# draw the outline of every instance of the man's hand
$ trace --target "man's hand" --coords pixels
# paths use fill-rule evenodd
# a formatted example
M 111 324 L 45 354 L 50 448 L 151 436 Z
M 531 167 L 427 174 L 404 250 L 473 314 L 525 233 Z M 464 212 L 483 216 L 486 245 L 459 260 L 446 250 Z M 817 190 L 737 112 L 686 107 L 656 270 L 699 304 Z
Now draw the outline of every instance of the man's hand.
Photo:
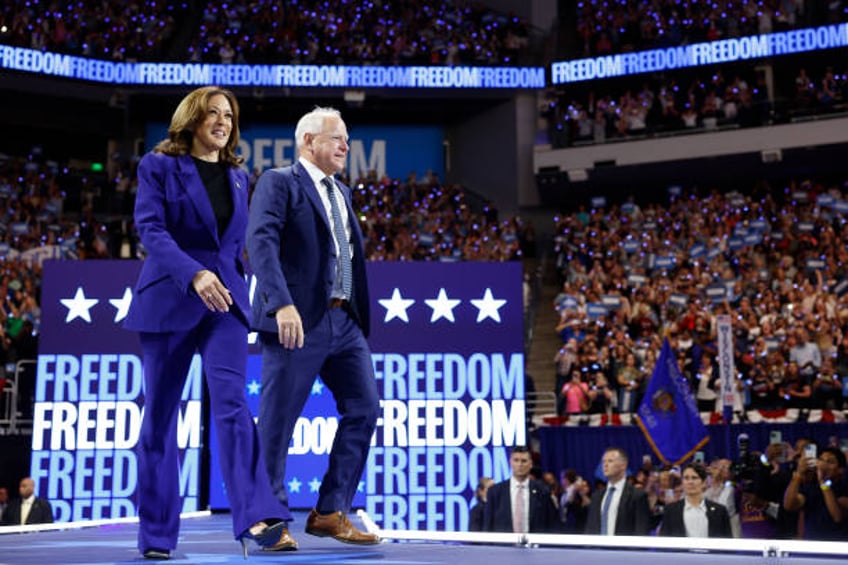
M 304 332 L 301 318 L 295 306 L 293 305 L 288 305 L 277 310 L 275 314 L 278 330 L 278 339 L 280 344 L 287 349 L 302 348 L 304 344 Z

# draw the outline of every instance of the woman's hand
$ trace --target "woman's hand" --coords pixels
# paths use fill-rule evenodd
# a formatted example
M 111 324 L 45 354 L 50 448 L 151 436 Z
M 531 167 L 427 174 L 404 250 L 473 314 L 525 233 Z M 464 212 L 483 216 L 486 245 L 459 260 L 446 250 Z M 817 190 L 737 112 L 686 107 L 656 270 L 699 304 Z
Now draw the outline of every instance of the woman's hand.
M 217 276 L 212 272 L 206 269 L 197 272 L 192 281 L 192 286 L 197 294 L 209 310 L 221 312 L 228 312 L 230 307 L 233 303 L 229 290 L 222 284 Z

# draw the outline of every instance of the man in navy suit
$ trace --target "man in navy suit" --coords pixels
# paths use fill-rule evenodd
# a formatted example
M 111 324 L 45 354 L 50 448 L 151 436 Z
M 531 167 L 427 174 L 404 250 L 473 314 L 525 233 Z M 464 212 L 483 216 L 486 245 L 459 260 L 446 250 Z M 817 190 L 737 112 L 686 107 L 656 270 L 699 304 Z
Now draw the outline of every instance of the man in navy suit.
M 586 534 L 619 535 L 648 535 L 650 528 L 650 511 L 646 493 L 630 484 L 626 478 L 628 459 L 626 452 L 619 447 L 610 447 L 605 452 L 602 459 L 603 472 L 607 480 L 607 486 L 601 491 L 596 491 L 592 496 L 586 526 Z
M 349 146 L 347 128 L 338 111 L 331 108 L 317 108 L 300 118 L 295 133 L 299 159 L 294 165 L 266 171 L 259 177 L 250 208 L 246 242 L 250 264 L 258 282 L 252 304 L 252 327 L 258 331 L 263 357 L 259 421 L 260 439 L 275 495 L 286 505 L 286 454 L 298 419 L 318 374 L 332 393 L 341 417 L 317 502 L 308 519 L 305 532 L 319 536 L 328 536 L 347 543 L 371 544 L 380 542 L 377 536 L 356 529 L 347 518 L 365 464 L 379 411 L 379 396 L 366 337 L 369 331 L 369 303 L 362 234 L 352 207 L 350 189 L 333 178 L 344 169 Z
M 558 527 L 557 510 L 548 487 L 541 481 L 530 478 L 532 463 L 531 455 L 527 446 L 516 446 L 511 449 L 510 463 L 512 474 L 511 478 L 490 486 L 487 495 L 487 502 L 484 507 L 483 530 L 495 532 L 535 533 L 557 533 Z
M 693 463 L 689 463 L 682 469 L 682 479 L 684 498 L 666 505 L 664 510 L 660 532 L 660 536 L 714 538 L 728 538 L 733 537 L 729 515 L 727 509 L 722 505 L 705 498 L 707 473 L 703 466 Z

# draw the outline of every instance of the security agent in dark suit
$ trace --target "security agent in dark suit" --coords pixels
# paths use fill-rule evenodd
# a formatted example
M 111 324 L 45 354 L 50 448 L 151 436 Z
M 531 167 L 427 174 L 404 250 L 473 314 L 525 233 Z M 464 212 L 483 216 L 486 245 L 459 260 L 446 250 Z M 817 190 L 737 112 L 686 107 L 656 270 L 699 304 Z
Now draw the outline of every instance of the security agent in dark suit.
M 683 467 L 682 478 L 684 497 L 665 506 L 662 522 L 659 532 L 661 536 L 682 537 L 690 537 L 729 538 L 733 537 L 728 510 L 722 505 L 704 498 L 706 484 L 707 472 L 700 464 L 690 463 Z
M 48 500 L 36 497 L 34 493 L 34 481 L 28 477 L 24 477 L 19 484 L 19 492 L 20 498 L 14 500 L 10 502 L 3 513 L 2 520 L 2 525 L 24 525 L 54 523 L 52 508 Z M 26 518 L 22 522 L 22 512 L 26 512 Z
M 542 481 L 531 479 L 532 460 L 529 450 L 526 446 L 514 446 L 511 451 L 510 464 L 512 471 L 512 477 L 489 487 L 483 518 L 483 531 L 500 532 L 533 533 L 556 533 L 558 525 L 557 511 L 548 488 Z
M 602 460 L 603 472 L 608 482 L 603 490 L 593 493 L 589 510 L 586 527 L 586 534 L 619 535 L 648 535 L 650 528 L 650 511 L 646 493 L 628 483 L 626 477 L 628 458 L 624 450 L 615 446 L 606 450 Z

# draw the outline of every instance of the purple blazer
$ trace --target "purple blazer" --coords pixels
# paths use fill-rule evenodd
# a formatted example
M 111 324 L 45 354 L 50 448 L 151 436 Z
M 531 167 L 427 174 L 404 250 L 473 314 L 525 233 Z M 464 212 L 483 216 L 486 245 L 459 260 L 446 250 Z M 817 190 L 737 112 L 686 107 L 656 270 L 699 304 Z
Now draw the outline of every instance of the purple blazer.
M 192 288 L 192 279 L 199 270 L 207 269 L 215 273 L 230 292 L 239 318 L 248 323 L 250 309 L 243 257 L 247 219 L 248 181 L 247 172 L 235 167 L 228 168 L 234 213 L 224 233 L 219 238 L 215 216 L 208 195 L 192 159 L 189 155 L 174 157 L 159 153 L 149 153 L 143 157 L 138 166 L 139 184 L 134 213 L 136 226 L 147 255 L 141 270 L 124 327 L 131 330 L 146 332 L 184 331 L 193 328 L 209 311 Z

